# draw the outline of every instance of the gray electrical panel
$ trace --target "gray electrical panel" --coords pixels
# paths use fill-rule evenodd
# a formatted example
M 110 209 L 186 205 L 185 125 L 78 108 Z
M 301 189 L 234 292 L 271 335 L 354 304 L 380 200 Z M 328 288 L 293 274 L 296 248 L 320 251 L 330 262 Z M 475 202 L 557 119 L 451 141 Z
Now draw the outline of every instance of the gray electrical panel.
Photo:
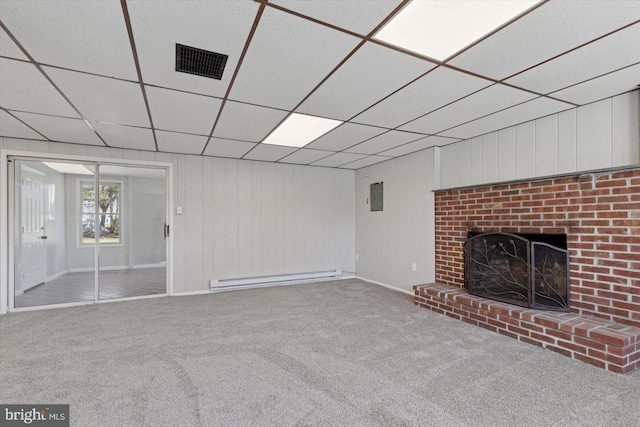
M 370 211 L 383 211 L 383 182 L 374 183 L 370 184 Z

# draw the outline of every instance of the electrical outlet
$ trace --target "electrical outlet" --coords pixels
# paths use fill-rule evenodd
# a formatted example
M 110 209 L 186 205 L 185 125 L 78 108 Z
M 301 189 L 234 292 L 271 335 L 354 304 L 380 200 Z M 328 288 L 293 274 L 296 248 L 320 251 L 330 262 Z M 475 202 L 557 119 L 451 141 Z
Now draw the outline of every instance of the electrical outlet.
M 357 253 L 355 256 L 355 260 L 358 261 L 359 259 L 359 257 Z
M 414 272 L 418 271 L 417 270 L 417 265 L 415 262 L 411 264 L 412 270 Z
M 177 215 L 181 215 L 183 214 L 183 210 L 182 206 L 177 206 L 176 209 L 176 213 Z

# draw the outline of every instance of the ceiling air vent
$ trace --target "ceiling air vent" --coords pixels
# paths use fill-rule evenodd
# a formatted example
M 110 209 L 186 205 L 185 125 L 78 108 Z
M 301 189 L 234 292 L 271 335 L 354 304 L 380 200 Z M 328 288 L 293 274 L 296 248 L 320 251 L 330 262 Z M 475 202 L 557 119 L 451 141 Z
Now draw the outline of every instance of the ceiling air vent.
M 203 76 L 220 80 L 221 78 L 229 55 L 225 55 L 196 48 L 179 44 L 176 44 L 176 71 Z

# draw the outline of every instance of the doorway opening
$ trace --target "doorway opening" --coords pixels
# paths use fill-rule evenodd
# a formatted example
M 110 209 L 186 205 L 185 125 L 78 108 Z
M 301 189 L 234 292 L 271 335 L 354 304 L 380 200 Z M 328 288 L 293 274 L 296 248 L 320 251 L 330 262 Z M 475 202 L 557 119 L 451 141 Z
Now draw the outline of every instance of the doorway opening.
M 9 281 L 9 310 L 16 310 L 44 306 L 98 302 L 106 300 L 125 299 L 168 294 L 168 254 L 169 250 L 168 225 L 169 200 L 167 167 L 100 162 L 59 160 L 55 159 L 9 157 L 13 178 L 13 210 L 9 226 L 13 232 L 13 249 L 10 258 L 13 274 Z

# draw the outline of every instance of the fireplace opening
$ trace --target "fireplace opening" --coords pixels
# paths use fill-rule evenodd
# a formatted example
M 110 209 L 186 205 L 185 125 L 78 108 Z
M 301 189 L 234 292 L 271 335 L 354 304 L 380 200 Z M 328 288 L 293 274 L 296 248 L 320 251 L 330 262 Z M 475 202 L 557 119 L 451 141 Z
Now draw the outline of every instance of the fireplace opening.
M 570 311 L 569 300 L 569 253 L 566 247 L 566 235 L 548 234 L 517 234 L 497 232 L 471 233 L 464 246 L 465 288 L 472 294 L 525 307 L 559 311 Z

